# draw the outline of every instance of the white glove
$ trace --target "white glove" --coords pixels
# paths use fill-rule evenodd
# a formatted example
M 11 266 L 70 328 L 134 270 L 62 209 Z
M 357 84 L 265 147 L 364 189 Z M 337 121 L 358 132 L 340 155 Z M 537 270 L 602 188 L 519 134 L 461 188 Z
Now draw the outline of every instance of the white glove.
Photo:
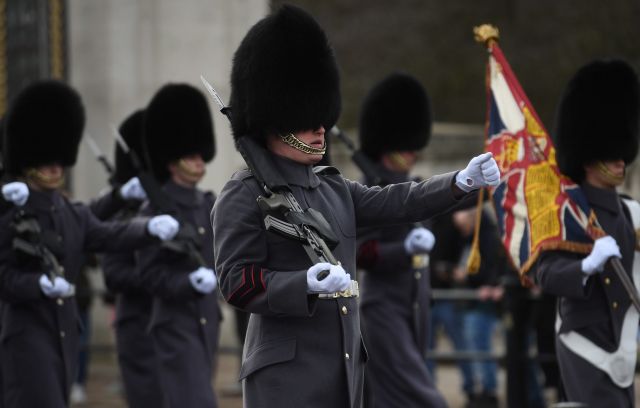
M 73 296 L 75 293 L 75 286 L 67 281 L 67 280 L 59 276 L 55 276 L 53 284 L 47 275 L 44 274 L 40 276 L 39 282 L 42 292 L 47 296 L 51 298 L 58 298 L 62 297 L 65 298 Z
M 179 225 L 178 221 L 169 215 L 159 215 L 150 219 L 147 225 L 147 229 L 150 234 L 159 238 L 164 241 L 173 239 L 179 230 Z
M 126 200 L 136 200 L 143 201 L 147 199 L 146 193 L 140 182 L 139 177 L 134 177 L 130 179 L 124 184 L 120 188 L 120 195 Z
M 310 267 L 307 272 L 308 293 L 332 293 L 346 290 L 350 287 L 351 279 L 350 275 L 345 272 L 341 265 L 335 265 L 325 262 L 321 262 Z M 323 280 L 318 280 L 318 275 L 323 271 L 329 271 L 329 273 Z
M 28 199 L 29 195 L 29 190 L 26 184 L 22 182 L 12 182 L 2 186 L 2 193 L 5 200 L 14 204 L 18 206 L 23 206 Z
M 497 164 L 493 158 L 492 153 L 488 152 L 471 159 L 467 167 L 456 174 L 456 186 L 465 192 L 469 192 L 473 190 L 488 186 L 497 186 L 500 181 L 500 173 Z
M 435 244 L 435 237 L 431 231 L 425 228 L 421 227 L 417 227 L 410 232 L 405 239 L 404 243 L 404 247 L 406 251 L 409 255 L 421 254 L 425 254 L 431 251 L 431 250 Z
M 191 284 L 195 290 L 203 294 L 209 294 L 215 289 L 217 285 L 217 281 L 215 273 L 212 269 L 204 267 L 200 267 L 195 271 L 189 274 L 189 279 Z
M 595 240 L 591 253 L 583 259 L 581 264 L 582 270 L 585 274 L 590 275 L 602 271 L 607 260 L 612 257 L 622 258 L 619 247 L 614 238 L 610 236 L 606 236 Z

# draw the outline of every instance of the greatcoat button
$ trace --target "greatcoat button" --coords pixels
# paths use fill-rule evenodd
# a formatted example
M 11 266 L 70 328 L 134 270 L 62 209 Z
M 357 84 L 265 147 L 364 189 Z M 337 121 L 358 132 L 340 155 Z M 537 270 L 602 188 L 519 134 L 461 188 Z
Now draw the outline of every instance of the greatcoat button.
M 60 337 L 63 338 L 65 337 L 65 332 L 64 331 L 60 331 Z
M 344 315 L 347 315 L 348 314 L 348 310 L 346 306 L 342 306 L 341 310 Z
M 200 321 L 201 325 L 206 325 L 207 321 L 206 318 L 202 317 L 201 316 Z
M 617 309 L 618 307 L 618 302 L 614 301 L 612 304 L 613 309 Z
M 58 298 L 57 300 L 57 304 L 61 306 L 64 305 L 64 300 L 62 298 Z
M 204 235 L 206 231 L 204 227 L 200 226 L 199 228 L 198 226 L 198 232 L 200 235 Z
M 606 285 L 610 285 L 611 281 L 610 278 L 606 277 L 604 280 L 604 281 Z
M 348 360 L 350 359 L 350 355 L 347 353 L 345 353 L 345 359 Z

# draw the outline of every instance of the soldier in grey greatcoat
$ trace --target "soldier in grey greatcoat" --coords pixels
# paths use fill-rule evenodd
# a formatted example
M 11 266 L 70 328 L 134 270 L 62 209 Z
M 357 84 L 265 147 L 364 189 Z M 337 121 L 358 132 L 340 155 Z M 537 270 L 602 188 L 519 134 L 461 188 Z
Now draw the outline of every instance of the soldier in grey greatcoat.
M 171 200 L 176 217 L 181 223 L 180 240 L 170 245 L 148 247 L 138 253 L 138 265 L 144 285 L 154 297 L 149 328 L 158 362 L 160 383 L 167 407 L 193 408 L 198 407 L 209 408 L 217 406 L 212 380 L 217 351 L 221 315 L 215 290 L 217 282 L 213 267 L 213 254 L 212 233 L 208 223 L 215 198 L 213 193 L 200 190 L 197 186 L 205 173 L 205 166 L 215 155 L 214 133 L 212 120 L 206 99 L 200 91 L 187 84 L 169 84 L 162 87 L 154 96 L 147 107 L 144 121 L 143 150 L 154 177 L 161 183 L 164 194 Z M 141 214 L 151 214 L 162 210 L 156 202 L 148 201 Z
M 568 84 L 559 107 L 557 124 L 554 138 L 560 170 L 580 185 L 586 199 L 602 227 L 605 236 L 596 240 L 588 256 L 566 252 L 554 251 L 542 254 L 537 265 L 537 277 L 543 291 L 559 296 L 556 323 L 556 335 L 557 355 L 567 400 L 585 403 L 590 407 L 633 407 L 638 323 L 638 315 L 608 259 L 618 257 L 626 273 L 640 286 L 640 270 L 635 265 L 634 253 L 638 246 L 636 231 L 640 226 L 640 206 L 634 200 L 624 200 L 615 190 L 624 180 L 626 166 L 635 159 L 638 148 L 639 89 L 637 75 L 628 63 L 618 60 L 598 60 L 581 67 Z
M 105 254 L 102 258 L 102 267 L 106 286 L 110 292 L 116 295 L 116 306 L 114 326 L 118 361 L 126 399 L 129 408 L 162 407 L 164 403 L 159 381 L 157 358 L 148 329 L 152 305 L 152 297 L 148 290 L 142 283 L 141 275 L 136 267 L 134 250 L 129 250 Z M 137 172 L 127 154 L 116 143 L 115 154 L 115 166 L 111 181 L 113 189 L 91 203 L 91 210 L 101 219 L 128 220 L 137 215 L 146 194 L 137 176 Z M 126 118 L 119 128 L 119 133 L 132 151 L 142 160 L 142 138 L 144 110 L 137 110 Z
M 368 407 L 447 407 L 446 402 L 436 388 L 425 363 L 430 300 L 430 282 L 427 256 L 435 243 L 435 237 L 423 224 L 415 223 L 358 231 L 358 267 L 365 271 L 360 280 L 362 293 L 361 310 L 365 339 L 371 358 L 366 367 Z M 384 185 L 412 181 L 409 173 L 415 163 L 418 151 L 427 145 L 431 130 L 431 113 L 429 99 L 424 88 L 417 79 L 405 73 L 393 73 L 385 78 L 373 88 L 365 99 L 360 116 L 360 149 L 376 164 L 377 176 Z M 365 185 L 372 185 L 375 181 L 365 175 Z
M 4 198 L 16 205 L 1 215 L 0 242 L 0 298 L 3 304 L 0 342 L 3 358 L 1 362 L 4 407 L 67 407 L 69 402 L 69 391 L 76 372 L 79 334 L 80 330 L 73 285 L 84 263 L 84 254 L 88 252 L 114 251 L 139 247 L 156 241 L 151 234 L 168 240 L 178 231 L 178 224 L 174 218 L 163 215 L 151 219 L 141 218 L 125 223 L 104 223 L 99 221 L 85 205 L 71 202 L 58 191 L 64 182 L 63 168 L 74 165 L 85 121 L 84 109 L 79 95 L 67 85 L 56 81 L 40 81 L 30 85 L 17 96 L 8 113 L 4 143 L 6 170 L 16 180 L 1 187 Z M 14 249 L 17 237 L 29 243 L 30 248 L 45 248 L 51 253 L 50 264 L 43 262 L 42 257 Z M 24 232 L 11 226 L 28 219 L 37 221 L 40 231 Z M 53 263 L 61 266 L 54 270 Z
M 234 139 L 250 138 L 265 148 L 264 154 L 287 183 L 302 209 L 312 208 L 322 214 L 339 241 L 332 251 L 340 265 L 311 262 L 300 242 L 266 230 L 262 211 L 255 200 L 263 191 L 249 170 L 237 172 L 220 193 L 212 214 L 216 267 L 223 295 L 228 303 L 251 313 L 246 339 L 240 377 L 243 381 L 245 407 L 357 407 L 361 406 L 363 370 L 367 355 L 360 331 L 357 282 L 353 281 L 356 271 L 356 228 L 424 220 L 455 205 L 474 188 L 499 182 L 496 162 L 488 155 L 473 159 L 465 170 L 434 177 L 422 183 L 406 183 L 370 188 L 342 177 L 335 168 L 312 166 L 323 157 L 326 131 L 336 123 L 340 110 L 339 75 L 332 48 L 319 24 L 303 10 L 286 4 L 252 27 L 235 53 L 232 71 L 231 112 Z M 327 277 L 318 276 L 326 270 Z

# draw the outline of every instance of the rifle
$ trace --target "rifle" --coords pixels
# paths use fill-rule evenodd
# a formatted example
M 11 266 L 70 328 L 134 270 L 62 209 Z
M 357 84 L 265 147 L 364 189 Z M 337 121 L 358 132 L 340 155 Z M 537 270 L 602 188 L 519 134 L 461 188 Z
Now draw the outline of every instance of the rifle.
M 336 126 L 333 126 L 328 133 L 343 142 L 351 153 L 351 159 L 368 179 L 375 185 L 384 185 L 388 184 L 378 172 L 374 163 L 360 150 L 356 149 L 355 145 L 343 131 Z
M 195 227 L 190 223 L 180 219 L 178 209 L 174 201 L 163 191 L 155 178 L 143 165 L 137 153 L 130 148 L 115 126 L 112 126 L 112 132 L 117 142 L 124 152 L 129 158 L 151 205 L 161 213 L 171 215 L 179 221 L 180 227 L 178 234 L 171 240 L 167 241 L 163 241 L 162 246 L 172 251 L 185 254 L 200 266 L 207 266 L 206 262 L 199 251 L 196 238 L 198 234 Z
M 13 249 L 19 252 L 32 257 L 38 258 L 51 283 L 53 283 L 56 276 L 64 277 L 64 269 L 54 254 L 44 242 L 46 238 L 46 232 L 43 232 L 38 221 L 35 216 L 21 209 L 15 214 L 12 226 L 16 234 L 12 241 Z M 73 291 L 75 291 L 75 286 L 71 285 Z
M 93 138 L 89 134 L 85 134 L 85 138 L 91 150 L 96 158 L 103 166 L 105 170 L 109 177 L 109 184 L 113 187 L 115 187 L 114 177 L 115 173 L 115 169 L 113 165 L 109 161 L 105 154 L 99 147 Z
M 257 198 L 258 204 L 264 215 L 264 223 L 267 230 L 275 232 L 287 238 L 298 240 L 303 246 L 308 256 L 313 263 L 326 262 L 336 265 L 340 264 L 331 251 L 331 247 L 335 248 L 339 241 L 328 222 L 320 212 L 311 208 L 303 210 L 293 194 L 288 184 L 276 170 L 268 152 L 251 138 L 245 136 L 238 139 L 236 144 L 249 169 L 257 181 L 264 194 Z M 220 107 L 220 111 L 230 120 L 230 109 L 226 107 L 212 86 L 201 76 L 201 80 L 207 90 L 214 100 Z M 328 275 L 328 271 L 322 271 L 318 276 L 319 281 L 323 279 Z

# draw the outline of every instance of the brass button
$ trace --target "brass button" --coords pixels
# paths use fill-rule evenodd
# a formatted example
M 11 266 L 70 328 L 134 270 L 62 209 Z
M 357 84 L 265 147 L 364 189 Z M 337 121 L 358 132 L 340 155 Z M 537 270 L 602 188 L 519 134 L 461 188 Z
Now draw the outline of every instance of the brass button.
M 348 360 L 350 359 L 350 355 L 347 353 L 345 353 L 345 359 Z
M 606 277 L 604 280 L 604 281 L 606 285 L 610 285 L 611 281 L 610 278 Z
M 201 317 L 200 320 L 201 325 L 206 325 L 207 321 L 207 319 L 203 317 Z
M 416 280 L 419 280 L 421 277 L 422 276 L 421 272 L 415 272 L 414 276 Z
M 60 337 L 63 338 L 64 338 L 66 334 L 65 333 L 64 331 L 60 331 Z
M 346 315 L 348 314 L 348 310 L 346 306 L 342 306 L 341 310 L 342 312 L 342 314 Z
M 618 307 L 618 302 L 614 301 L 612 304 L 613 309 L 617 309 Z
M 199 228 L 198 226 L 198 232 L 200 235 L 204 235 L 206 231 L 204 227 L 200 226 Z
M 64 300 L 62 298 L 58 298 L 57 300 L 57 304 L 61 306 L 64 305 Z

